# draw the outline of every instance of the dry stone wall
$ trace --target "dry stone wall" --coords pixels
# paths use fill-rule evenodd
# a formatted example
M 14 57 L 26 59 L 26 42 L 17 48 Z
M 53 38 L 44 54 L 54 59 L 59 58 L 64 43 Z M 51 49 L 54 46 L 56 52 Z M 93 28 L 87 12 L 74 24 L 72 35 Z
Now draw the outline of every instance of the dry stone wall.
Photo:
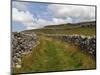
M 90 38 L 90 36 L 76 35 L 64 35 L 60 36 L 62 35 L 58 36 L 60 35 L 56 36 L 58 35 L 54 36 L 55 35 L 51 36 L 47 36 L 49 37 L 56 38 L 54 39 L 59 39 L 63 41 L 72 43 L 77 46 L 79 46 L 80 50 L 82 50 L 95 57 L 96 55 L 96 37 L 95 36 L 91 36 Z
M 18 32 L 14 32 L 14 34 L 13 32 L 11 36 L 12 44 L 12 67 L 20 68 L 21 66 L 21 61 L 22 55 L 25 55 L 31 52 L 33 47 L 36 46 L 37 38 L 36 34 L 35 33 L 27 34 L 29 33 Z

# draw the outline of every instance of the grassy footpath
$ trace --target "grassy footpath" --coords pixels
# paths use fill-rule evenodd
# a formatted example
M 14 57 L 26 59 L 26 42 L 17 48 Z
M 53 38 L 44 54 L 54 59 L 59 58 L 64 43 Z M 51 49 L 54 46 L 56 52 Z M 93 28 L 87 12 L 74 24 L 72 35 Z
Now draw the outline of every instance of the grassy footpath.
M 68 70 L 81 69 L 91 69 L 95 68 L 95 60 L 91 57 L 88 55 L 80 51 L 79 51 L 78 47 L 72 45 L 61 41 L 57 41 L 50 38 L 45 37 L 43 36 L 39 36 L 39 38 L 40 44 L 36 47 L 33 49 L 32 53 L 26 56 L 23 56 L 22 61 L 22 68 L 18 69 L 14 69 L 14 72 L 18 73 L 31 72 L 39 72 L 54 71 Z

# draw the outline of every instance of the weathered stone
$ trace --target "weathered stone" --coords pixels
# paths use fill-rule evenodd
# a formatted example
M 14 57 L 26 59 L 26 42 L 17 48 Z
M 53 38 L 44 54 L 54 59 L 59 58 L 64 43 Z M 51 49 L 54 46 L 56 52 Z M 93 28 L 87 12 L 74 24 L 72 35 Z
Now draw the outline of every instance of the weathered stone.
M 20 68 L 21 66 L 21 57 L 23 53 L 24 55 L 30 52 L 35 44 L 36 44 L 37 38 L 35 34 L 36 33 L 29 33 L 31 34 L 27 33 L 19 32 L 20 33 L 15 32 L 13 33 L 12 34 L 12 38 L 11 36 L 12 40 L 12 64 L 15 65 L 16 68 Z

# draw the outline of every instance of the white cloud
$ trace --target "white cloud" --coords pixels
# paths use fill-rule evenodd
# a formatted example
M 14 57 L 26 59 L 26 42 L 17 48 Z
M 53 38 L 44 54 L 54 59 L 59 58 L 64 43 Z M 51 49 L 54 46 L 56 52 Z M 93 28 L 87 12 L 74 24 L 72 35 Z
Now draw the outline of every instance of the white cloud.
M 69 17 L 64 19 L 60 18 L 53 18 L 53 24 L 61 24 L 68 23 L 72 23 L 72 19 Z
M 18 22 L 22 23 L 27 29 L 33 29 L 40 28 L 47 25 L 53 24 L 53 22 L 51 21 L 49 21 L 45 19 L 33 17 L 33 15 L 28 11 L 21 11 L 16 8 L 13 8 L 12 11 L 12 20 Z
M 16 8 L 14 8 L 12 9 L 13 13 L 12 11 L 13 16 L 12 14 L 13 18 L 14 21 L 22 22 L 25 23 L 23 22 L 28 23 L 33 21 L 33 17 L 31 13 L 27 11 L 26 12 L 22 11 L 20 11 Z
M 27 26 L 27 29 L 34 29 L 41 28 L 48 25 L 52 25 L 55 24 L 51 21 L 49 21 L 45 19 L 40 18 L 36 19 L 34 17 L 35 21 L 34 24 L 33 22 L 31 26 Z
M 16 8 L 13 8 L 12 11 L 12 17 L 13 21 L 19 22 L 25 25 L 31 26 L 32 24 L 33 26 L 33 20 L 34 22 L 33 16 L 30 12 L 26 11 L 20 11 Z
M 91 6 L 80 6 L 76 5 L 78 6 L 74 5 L 60 5 L 56 4 L 52 4 L 48 6 L 48 10 L 49 8 L 50 12 L 51 10 L 54 15 L 54 17 L 59 18 L 64 18 L 69 17 L 73 19 L 74 20 L 78 20 L 82 21 L 93 20 L 95 19 L 95 7 Z

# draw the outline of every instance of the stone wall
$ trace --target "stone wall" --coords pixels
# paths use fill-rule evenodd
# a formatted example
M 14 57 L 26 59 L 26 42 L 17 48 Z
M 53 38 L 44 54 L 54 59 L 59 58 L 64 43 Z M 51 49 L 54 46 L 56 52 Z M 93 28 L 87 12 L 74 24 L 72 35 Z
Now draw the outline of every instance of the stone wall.
M 11 44 L 12 48 L 12 67 L 20 68 L 21 66 L 21 61 L 22 55 L 25 55 L 31 52 L 33 47 L 36 45 L 37 39 L 36 35 L 37 34 L 33 33 L 30 34 L 21 32 L 17 33 L 19 32 L 14 32 L 14 34 L 13 32 L 11 36 L 12 46 Z
M 73 43 L 74 45 L 79 46 L 80 50 L 82 50 L 93 56 L 96 56 L 96 38 L 94 35 L 93 37 L 80 35 L 65 35 L 67 36 L 64 35 L 60 36 L 62 35 L 58 36 L 57 35 L 55 36 L 47 36 L 49 37 L 56 38 L 54 39 L 59 39 L 65 42 Z

